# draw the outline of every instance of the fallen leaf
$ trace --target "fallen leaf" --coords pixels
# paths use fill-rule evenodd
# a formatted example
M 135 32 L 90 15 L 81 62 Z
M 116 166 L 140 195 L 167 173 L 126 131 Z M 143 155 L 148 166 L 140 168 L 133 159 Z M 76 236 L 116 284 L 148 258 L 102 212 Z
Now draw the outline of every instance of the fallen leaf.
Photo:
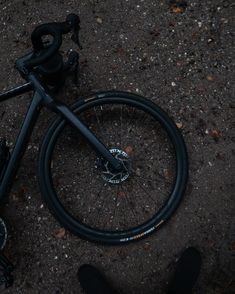
M 217 153 L 216 154 L 216 158 L 220 160 L 225 160 L 225 155 L 223 153 L 219 152 Z
M 184 125 L 180 122 L 177 122 L 176 124 L 177 128 L 181 129 L 183 126 Z
M 58 228 L 60 229 L 56 230 L 55 235 L 56 238 L 61 239 L 65 236 L 65 229 L 63 228 Z
M 218 142 L 218 141 L 221 136 L 220 131 L 215 129 L 211 131 L 211 134 L 212 138 L 216 141 L 214 142 Z
M 214 80 L 213 76 L 209 75 L 207 75 L 206 79 L 209 81 L 213 81 Z
M 118 197 L 122 198 L 126 196 L 125 192 L 121 191 L 120 190 L 117 194 Z
M 235 251 L 235 243 L 234 241 L 231 245 L 231 247 L 230 247 L 232 251 Z
M 171 0 L 169 6 L 170 12 L 175 13 L 181 13 L 185 12 L 185 11 L 187 7 L 187 2 L 184 0 Z
M 125 149 L 125 153 L 126 152 L 128 156 L 132 156 L 134 152 L 134 151 L 133 147 L 129 146 L 128 145 Z
M 27 189 L 25 187 L 21 186 L 19 190 L 15 193 L 13 195 L 13 201 L 25 201 L 26 199 L 26 195 Z
M 171 171 L 168 169 L 164 169 L 163 172 L 165 179 L 167 179 L 167 180 L 171 178 L 173 177 L 171 176 L 173 176 Z
M 181 7 L 178 7 L 174 5 L 171 7 L 171 12 L 176 13 L 183 13 L 184 11 L 185 10 Z

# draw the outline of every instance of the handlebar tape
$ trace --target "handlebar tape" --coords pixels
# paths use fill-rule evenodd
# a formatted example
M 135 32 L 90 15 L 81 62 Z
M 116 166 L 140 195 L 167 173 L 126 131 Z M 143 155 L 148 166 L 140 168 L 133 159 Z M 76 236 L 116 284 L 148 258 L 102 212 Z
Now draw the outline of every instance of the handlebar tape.
M 59 49 L 62 44 L 62 35 L 67 33 L 74 29 L 74 31 L 79 30 L 79 26 L 80 20 L 78 16 L 74 14 L 69 14 L 67 17 L 65 22 L 51 23 L 43 24 L 35 28 L 31 35 L 31 39 L 33 46 L 34 52 L 33 57 L 29 60 L 24 63 L 27 68 L 31 68 L 49 60 Z M 51 45 L 45 47 L 41 38 L 46 35 L 50 35 L 53 37 L 53 41 Z

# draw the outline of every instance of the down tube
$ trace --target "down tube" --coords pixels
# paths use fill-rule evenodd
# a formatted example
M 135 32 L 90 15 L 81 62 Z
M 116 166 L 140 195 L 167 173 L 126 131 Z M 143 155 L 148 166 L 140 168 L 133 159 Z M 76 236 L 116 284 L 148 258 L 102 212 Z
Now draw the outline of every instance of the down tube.
M 25 151 L 28 142 L 33 130 L 35 124 L 39 115 L 41 104 L 42 99 L 40 95 L 36 92 L 33 97 L 32 101 L 29 107 L 25 118 L 18 136 L 16 143 L 12 152 L 4 174 L 1 182 L 0 183 L 0 202 L 8 194 L 10 190 L 21 159 Z

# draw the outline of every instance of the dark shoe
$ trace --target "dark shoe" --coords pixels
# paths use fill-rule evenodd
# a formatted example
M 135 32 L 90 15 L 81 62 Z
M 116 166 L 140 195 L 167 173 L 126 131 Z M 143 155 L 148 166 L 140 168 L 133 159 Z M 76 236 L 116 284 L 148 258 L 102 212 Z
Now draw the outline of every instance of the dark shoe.
M 167 293 L 170 294 L 188 294 L 192 293 L 192 289 L 196 282 L 200 271 L 201 263 L 201 256 L 199 251 L 192 247 L 186 249 L 181 256 L 177 264 L 176 270 L 174 276 L 170 285 Z
M 78 277 L 80 284 L 82 288 L 86 294 L 117 294 L 117 293 L 110 285 L 105 278 L 100 272 L 99 270 L 94 267 L 90 265 L 85 264 L 80 267 L 78 271 Z

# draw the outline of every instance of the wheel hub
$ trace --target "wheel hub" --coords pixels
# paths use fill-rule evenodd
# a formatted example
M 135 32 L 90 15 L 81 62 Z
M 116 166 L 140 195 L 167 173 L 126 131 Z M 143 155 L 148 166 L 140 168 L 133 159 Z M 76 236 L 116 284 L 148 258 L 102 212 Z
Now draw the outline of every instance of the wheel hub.
M 131 162 L 129 157 L 127 153 L 119 149 L 115 148 L 109 150 L 112 155 L 118 160 L 121 162 L 122 166 L 123 167 L 121 171 L 117 171 L 113 169 L 113 168 L 107 160 L 103 159 L 98 159 L 97 162 L 97 167 L 101 172 L 101 176 L 104 180 L 105 181 L 112 184 L 118 184 L 127 180 L 130 175 L 131 166 Z

